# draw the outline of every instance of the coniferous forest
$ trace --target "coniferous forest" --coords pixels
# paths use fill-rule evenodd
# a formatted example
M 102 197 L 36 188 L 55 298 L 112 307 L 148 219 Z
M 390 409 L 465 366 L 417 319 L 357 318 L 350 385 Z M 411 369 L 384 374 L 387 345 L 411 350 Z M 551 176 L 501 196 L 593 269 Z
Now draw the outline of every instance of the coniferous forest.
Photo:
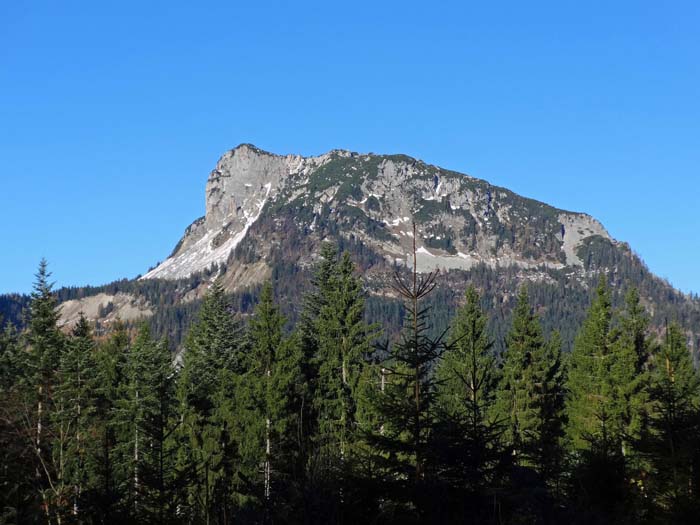
M 326 243 L 306 294 L 296 298 L 294 326 L 286 319 L 272 283 L 265 284 L 251 316 L 241 317 L 218 281 L 214 281 L 178 353 L 168 340 L 156 338 L 146 324 L 134 331 L 119 321 L 99 335 L 83 316 L 68 334 L 60 328 L 58 302 L 45 261 L 40 264 L 21 330 L 8 323 L 0 338 L 0 523 L 100 524 L 367 523 L 544 523 L 697 523 L 700 515 L 700 377 L 694 367 L 684 331 L 670 319 L 661 337 L 654 333 L 638 293 L 630 291 L 623 307 L 613 307 L 610 286 L 601 278 L 570 352 L 563 352 L 560 334 L 545 329 L 523 286 L 501 351 L 496 352 L 489 311 L 475 286 L 469 287 L 447 330 L 435 330 L 433 295 L 440 274 L 397 273 L 392 288 L 407 312 L 399 335 L 366 321 L 366 288 L 349 255 Z

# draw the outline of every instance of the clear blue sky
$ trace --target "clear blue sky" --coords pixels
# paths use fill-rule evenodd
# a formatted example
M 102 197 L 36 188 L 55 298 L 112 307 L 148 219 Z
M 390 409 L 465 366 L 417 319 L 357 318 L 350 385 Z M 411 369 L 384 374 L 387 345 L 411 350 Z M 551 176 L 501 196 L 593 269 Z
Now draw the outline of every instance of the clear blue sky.
M 629 242 L 651 269 L 685 291 L 700 291 L 700 214 L 700 1 L 386 2 L 338 2 L 1 2 L 0 12 L 0 292 L 29 291 L 38 260 L 45 255 L 58 285 L 98 284 L 135 275 L 167 256 L 189 223 L 204 213 L 204 184 L 220 153 L 244 141 L 278 153 L 317 154 L 333 148 L 384 153 L 402 152 L 448 168 L 462 171 L 565 209 L 588 212 L 601 220 L 615 238 Z

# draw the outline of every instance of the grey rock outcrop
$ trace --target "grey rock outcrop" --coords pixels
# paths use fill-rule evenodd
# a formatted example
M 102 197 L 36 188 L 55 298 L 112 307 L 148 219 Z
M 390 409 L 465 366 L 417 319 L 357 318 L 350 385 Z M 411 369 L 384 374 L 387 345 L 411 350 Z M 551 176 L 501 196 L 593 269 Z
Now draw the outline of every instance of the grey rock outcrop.
M 141 278 L 183 278 L 229 260 L 230 253 L 249 235 L 251 227 L 262 219 L 271 228 L 277 227 L 279 214 L 292 218 L 296 228 L 306 236 L 320 241 L 331 232 L 360 240 L 390 263 L 411 264 L 413 260 L 406 256 L 412 244 L 412 222 L 417 222 L 419 271 L 441 268 L 467 269 L 481 262 L 493 267 L 518 266 L 525 268 L 544 267 L 554 269 L 582 267 L 577 250 L 588 237 L 599 236 L 611 240 L 602 225 L 588 215 L 560 210 L 491 185 L 485 181 L 430 165 L 403 155 L 384 156 L 336 150 L 317 157 L 283 156 L 266 152 L 245 143 L 224 154 L 209 177 L 206 186 L 205 216 L 191 224 L 172 255 Z M 233 268 L 235 275 L 266 275 L 265 271 L 245 272 Z M 270 251 L 259 245 L 259 257 Z M 299 258 L 311 260 L 311 253 L 302 253 Z

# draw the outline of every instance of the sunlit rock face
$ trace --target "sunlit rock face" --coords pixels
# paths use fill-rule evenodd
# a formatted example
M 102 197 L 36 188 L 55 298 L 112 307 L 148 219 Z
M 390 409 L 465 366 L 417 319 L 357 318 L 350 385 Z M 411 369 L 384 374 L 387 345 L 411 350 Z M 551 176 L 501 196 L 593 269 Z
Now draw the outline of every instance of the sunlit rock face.
M 313 244 L 334 236 L 356 239 L 390 264 L 413 265 L 413 222 L 416 226 L 417 265 L 420 272 L 440 268 L 468 269 L 477 264 L 500 267 L 564 269 L 583 267 L 578 251 L 586 239 L 597 236 L 614 243 L 601 224 L 588 215 L 569 212 L 526 198 L 482 180 L 427 164 L 404 155 L 361 154 L 337 150 L 315 157 L 270 154 L 245 143 L 224 154 L 207 180 L 205 216 L 191 224 L 171 256 L 141 278 L 179 279 L 224 263 L 237 264 L 230 256 L 241 243 L 248 241 L 248 253 L 256 252 L 259 269 L 274 248 L 285 247 L 287 254 L 294 252 L 291 239 L 304 238 Z M 314 253 L 297 248 L 295 263 L 311 262 Z M 233 268 L 237 275 L 246 273 Z M 288 235 L 291 227 L 296 235 Z M 266 275 L 263 270 L 254 275 Z

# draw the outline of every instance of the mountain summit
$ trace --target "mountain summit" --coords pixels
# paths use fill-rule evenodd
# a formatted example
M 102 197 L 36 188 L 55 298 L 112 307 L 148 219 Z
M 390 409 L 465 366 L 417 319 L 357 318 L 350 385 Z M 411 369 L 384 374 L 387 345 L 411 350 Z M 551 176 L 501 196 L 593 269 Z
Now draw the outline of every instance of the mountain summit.
M 206 214 L 191 224 L 170 257 L 142 278 L 178 279 L 229 262 L 229 256 L 245 240 L 255 241 L 258 232 L 250 230 L 257 224 L 267 224 L 269 233 L 287 217 L 299 231 L 320 241 L 334 231 L 340 236 L 357 240 L 390 263 L 406 264 L 413 222 L 417 223 L 418 270 L 447 269 L 468 269 L 480 263 L 493 267 L 517 266 L 524 268 L 546 267 L 551 269 L 584 268 L 578 249 L 593 236 L 613 242 L 601 224 L 588 215 L 563 211 L 469 176 L 434 166 L 404 155 L 375 155 L 336 150 L 314 157 L 272 154 L 245 143 L 223 155 L 209 176 L 206 187 Z M 256 248 L 258 255 L 268 255 L 271 247 L 260 242 Z

